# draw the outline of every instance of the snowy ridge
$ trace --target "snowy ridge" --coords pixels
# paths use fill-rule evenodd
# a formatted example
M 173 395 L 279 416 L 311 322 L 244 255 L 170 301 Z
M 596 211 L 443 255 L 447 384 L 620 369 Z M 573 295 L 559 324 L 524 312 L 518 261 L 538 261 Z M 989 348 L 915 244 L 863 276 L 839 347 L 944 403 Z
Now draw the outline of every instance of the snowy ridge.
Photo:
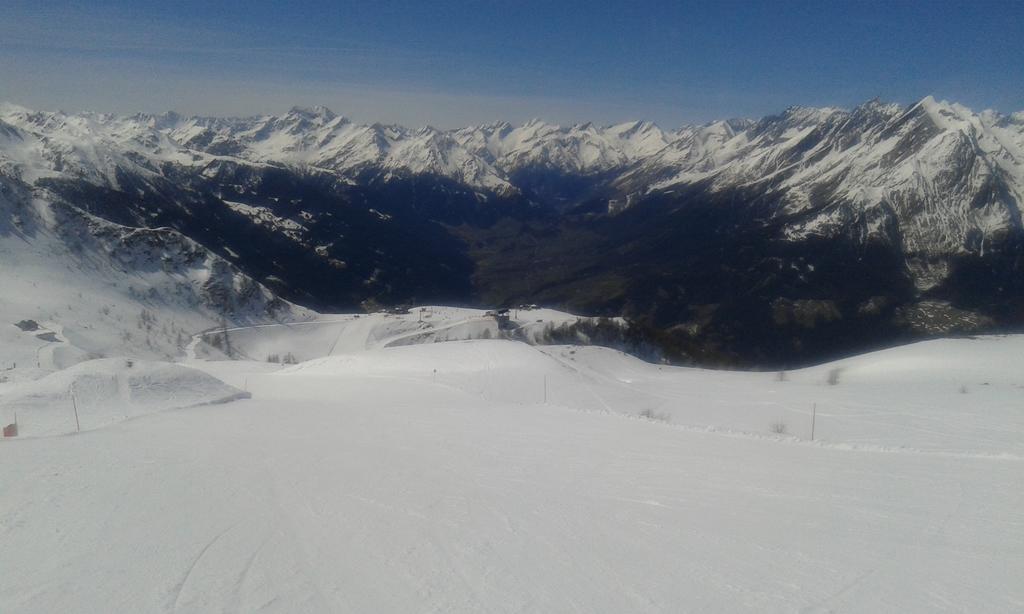
M 622 168 L 658 152 L 674 137 L 649 122 L 634 122 L 605 127 L 585 124 L 562 128 L 535 120 L 518 127 L 503 123 L 446 131 L 428 127 L 415 130 L 393 125 L 359 125 L 322 107 L 294 108 L 284 115 L 243 118 L 182 117 L 176 114 L 119 116 L 89 113 L 36 112 L 9 104 L 0 106 L 0 163 L 30 182 L 43 177 L 65 174 L 117 187 L 117 169 L 159 173 L 159 164 L 166 162 L 201 168 L 222 159 L 316 169 L 354 179 L 371 170 L 385 177 L 407 174 L 436 174 L 476 188 L 502 193 L 515 191 L 508 174 L 526 166 L 541 166 L 570 172 L 593 173 Z
M 633 194 L 667 190 L 703 181 L 711 191 L 745 189 L 779 199 L 779 215 L 810 214 L 789 228 L 789 237 L 830 236 L 859 225 L 866 236 L 901 242 L 906 253 L 924 255 L 964 252 L 984 253 L 987 244 L 1021 232 L 1021 209 L 1024 198 L 1024 125 L 1017 119 L 989 111 L 978 114 L 961 105 L 937 101 L 929 96 L 908 108 L 872 101 L 853 110 L 792 108 L 782 114 L 755 122 L 717 123 L 683 131 L 680 138 L 616 180 L 620 191 Z M 885 230 L 888 220 L 900 239 Z
M 589 123 L 564 128 L 537 120 L 533 120 L 521 126 L 514 127 L 507 123 L 460 129 L 455 132 L 454 139 L 458 144 L 508 173 L 526 167 L 536 167 L 556 169 L 566 172 L 589 173 L 606 171 L 625 167 L 634 162 L 655 154 L 669 143 L 673 136 L 649 122 L 632 122 L 605 127 L 599 127 Z

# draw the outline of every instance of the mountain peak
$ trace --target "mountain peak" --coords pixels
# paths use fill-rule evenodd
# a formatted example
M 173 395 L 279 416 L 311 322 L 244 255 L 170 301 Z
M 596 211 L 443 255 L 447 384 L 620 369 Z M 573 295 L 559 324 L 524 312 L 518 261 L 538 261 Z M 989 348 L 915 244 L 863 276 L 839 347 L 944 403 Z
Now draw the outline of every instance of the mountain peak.
M 551 125 L 538 117 L 534 117 L 529 120 L 523 124 L 523 128 L 546 127 Z M 556 125 L 552 127 L 557 127 Z
M 330 109 L 323 105 L 315 105 L 311 107 L 293 106 L 286 115 L 297 116 L 310 119 L 319 119 L 325 122 L 335 119 L 338 116 Z
M 963 106 L 943 100 L 938 102 L 933 96 L 928 95 L 911 107 L 910 112 L 917 111 L 925 113 L 936 127 L 943 130 L 967 130 L 972 122 L 971 118 L 977 116 L 973 111 Z
M 910 108 L 919 108 L 931 114 L 942 114 L 948 116 L 954 116 L 962 114 L 973 114 L 973 112 L 965 107 L 945 100 L 937 100 L 933 95 L 927 95 Z
M 609 129 L 622 136 L 629 136 L 646 133 L 657 128 L 654 123 L 646 120 L 634 120 L 610 126 Z

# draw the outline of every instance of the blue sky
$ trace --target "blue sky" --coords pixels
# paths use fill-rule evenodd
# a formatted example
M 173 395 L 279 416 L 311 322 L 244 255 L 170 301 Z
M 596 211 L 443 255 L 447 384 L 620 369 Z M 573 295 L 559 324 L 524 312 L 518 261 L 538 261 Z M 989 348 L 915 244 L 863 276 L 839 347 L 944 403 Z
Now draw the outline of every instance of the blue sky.
M 851 106 L 875 97 L 906 104 L 929 94 L 980 109 L 1024 110 L 1024 1 L 819 2 L 660 2 L 408 1 L 326 2 L 97 0 L 86 2 L 0 0 L 0 99 L 37 108 L 88 109 L 119 112 L 175 110 L 186 113 L 237 115 L 283 111 L 293 105 L 325 104 L 358 120 L 447 127 L 500 119 L 520 122 L 533 116 L 556 122 L 651 119 L 667 127 L 725 117 L 757 117 L 795 104 Z

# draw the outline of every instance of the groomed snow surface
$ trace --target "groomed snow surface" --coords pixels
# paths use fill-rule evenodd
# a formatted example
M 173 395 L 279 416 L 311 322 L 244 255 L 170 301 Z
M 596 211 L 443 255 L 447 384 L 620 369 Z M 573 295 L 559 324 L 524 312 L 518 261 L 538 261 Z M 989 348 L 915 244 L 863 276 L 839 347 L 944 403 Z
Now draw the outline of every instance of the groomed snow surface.
M 0 612 L 1020 612 L 1024 606 L 1024 336 L 931 341 L 873 353 L 786 374 L 712 371 L 657 366 L 608 349 L 479 339 L 490 321 L 477 311 L 433 308 L 428 327 L 413 315 L 325 316 L 315 322 L 231 330 L 232 345 L 254 360 L 212 361 L 190 358 L 182 365 L 111 359 L 84 362 L 38 379 L 0 384 L 0 420 L 17 404 L 26 433 L 0 442 Z M 82 433 L 62 427 L 71 386 L 81 394 Z M 527 327 L 556 314 L 514 313 L 516 323 Z M 266 363 L 265 354 L 291 352 L 301 363 Z

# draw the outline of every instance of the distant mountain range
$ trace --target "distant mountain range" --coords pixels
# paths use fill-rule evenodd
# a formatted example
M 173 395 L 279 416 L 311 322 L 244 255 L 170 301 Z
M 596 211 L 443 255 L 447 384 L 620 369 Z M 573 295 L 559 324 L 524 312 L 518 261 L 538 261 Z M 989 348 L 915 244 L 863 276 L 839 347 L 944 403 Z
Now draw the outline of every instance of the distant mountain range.
M 995 330 L 1024 324 L 1024 113 L 979 112 L 929 97 L 907 107 L 872 100 L 852 110 L 796 107 L 759 120 L 730 120 L 666 131 L 648 122 L 560 127 L 535 120 L 520 126 L 498 123 L 452 130 L 357 124 L 324 108 L 294 109 L 283 115 L 232 119 L 154 115 L 65 114 L 0 105 L 0 198 L 32 210 L 42 223 L 55 224 L 51 210 L 72 211 L 95 222 L 82 228 L 145 229 L 155 257 L 186 240 L 258 294 L 275 311 L 297 309 L 291 302 L 322 310 L 414 302 L 494 304 L 540 303 L 597 314 L 623 314 L 660 339 L 674 358 L 714 363 L 782 366 L 925 335 Z M 17 224 L 4 223 L 0 233 L 32 240 Z M 95 257 L 114 258 L 109 249 Z

